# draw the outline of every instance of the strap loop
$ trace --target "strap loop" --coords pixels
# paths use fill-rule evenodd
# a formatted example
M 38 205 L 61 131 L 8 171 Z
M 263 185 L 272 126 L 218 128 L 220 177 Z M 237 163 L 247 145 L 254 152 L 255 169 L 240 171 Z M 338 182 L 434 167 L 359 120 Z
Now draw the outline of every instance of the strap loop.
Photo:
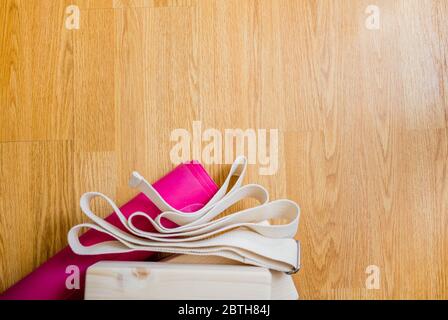
M 146 195 L 162 212 L 154 219 L 142 212 L 135 212 L 127 219 L 113 201 L 103 194 L 96 192 L 85 193 L 80 200 L 81 209 L 95 224 L 86 223 L 75 226 L 68 232 L 68 242 L 74 252 L 83 255 L 90 255 L 128 252 L 133 251 L 149 251 L 201 255 L 214 255 L 221 256 L 244 263 L 268 268 L 292 274 L 300 269 L 300 243 L 294 239 L 298 226 L 300 214 L 300 208 L 295 202 L 285 199 L 269 202 L 269 195 L 266 189 L 256 184 L 242 185 L 247 166 L 246 157 L 238 157 L 233 164 L 228 175 L 220 189 L 205 206 L 194 212 L 183 212 L 171 206 L 162 197 L 139 173 L 133 172 L 130 182 L 130 186 L 138 189 Z M 94 197 L 101 197 L 111 206 L 126 230 L 122 230 L 99 217 L 91 210 L 90 203 Z M 117 240 L 104 242 L 88 246 L 82 245 L 79 240 L 79 233 L 82 228 L 91 228 L 109 235 Z M 218 216 L 233 205 L 246 198 L 255 198 L 259 205 L 219 218 Z M 149 232 L 138 228 L 133 222 L 137 216 L 148 220 L 157 232 Z M 167 228 L 162 223 L 162 218 L 169 219 L 178 225 L 173 228 Z M 237 177 L 236 182 L 230 188 L 230 181 L 233 176 Z M 281 221 L 281 224 L 269 224 L 269 220 Z

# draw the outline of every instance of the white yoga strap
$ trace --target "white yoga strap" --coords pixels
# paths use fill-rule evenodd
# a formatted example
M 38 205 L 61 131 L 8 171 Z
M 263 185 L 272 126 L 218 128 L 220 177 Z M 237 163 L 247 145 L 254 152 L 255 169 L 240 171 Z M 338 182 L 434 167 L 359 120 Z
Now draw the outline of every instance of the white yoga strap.
M 221 187 L 209 202 L 199 210 L 187 213 L 178 210 L 169 205 L 153 187 L 139 173 L 133 172 L 130 182 L 131 187 L 138 188 L 163 212 L 154 219 L 142 212 L 136 212 L 126 218 L 115 203 L 103 194 L 95 192 L 85 193 L 80 200 L 81 209 L 95 224 L 85 223 L 74 226 L 68 233 L 68 243 L 74 252 L 81 255 L 91 255 L 129 252 L 134 251 L 147 251 L 183 254 L 220 256 L 244 263 L 290 273 L 296 273 L 300 267 L 300 243 L 294 239 L 299 224 L 300 210 L 295 202 L 285 199 L 269 202 L 268 190 L 257 184 L 242 185 L 247 165 L 246 157 L 238 157 L 233 164 L 225 181 Z M 123 231 L 93 213 L 90 207 L 90 200 L 95 197 L 101 197 L 109 203 L 128 232 Z M 88 246 L 83 246 L 79 240 L 81 228 L 90 228 L 107 234 L 118 240 L 103 242 Z M 216 219 L 222 212 L 244 198 L 255 198 L 259 205 Z M 135 226 L 133 221 L 136 216 L 146 218 L 158 232 L 144 231 Z M 177 224 L 177 227 L 167 228 L 161 223 L 163 217 Z M 271 225 L 268 221 L 272 219 L 280 220 L 282 224 Z M 228 191 L 232 176 L 239 177 Z

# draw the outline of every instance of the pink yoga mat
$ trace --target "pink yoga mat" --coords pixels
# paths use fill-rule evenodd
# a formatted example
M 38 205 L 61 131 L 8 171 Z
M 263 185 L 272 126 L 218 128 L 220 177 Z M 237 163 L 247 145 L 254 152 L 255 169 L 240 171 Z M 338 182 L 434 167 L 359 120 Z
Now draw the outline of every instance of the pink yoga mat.
M 81 256 L 74 253 L 70 248 L 66 247 L 22 280 L 13 286 L 1 295 L 0 299 L 22 299 L 49 300 L 82 299 L 84 294 L 85 273 L 87 268 L 98 261 L 109 260 L 122 260 L 135 261 L 148 259 L 154 253 L 148 252 L 137 252 L 91 256 Z M 207 203 L 210 198 L 214 195 L 218 188 L 211 178 L 200 164 L 191 162 L 179 166 L 154 184 L 155 188 L 169 204 L 180 210 L 190 208 L 185 211 L 195 211 Z M 142 211 L 153 217 L 157 216 L 160 212 L 157 207 L 143 194 L 141 193 L 120 208 L 123 214 L 127 217 L 137 211 Z M 73 264 L 79 268 L 81 284 L 80 289 L 66 289 L 66 279 L 70 274 L 66 273 L 66 267 Z M 109 239 L 108 236 L 93 230 L 88 230 L 81 238 L 82 244 L 92 244 Z M 118 218 L 114 213 L 105 219 L 118 227 L 123 228 Z M 150 231 L 152 228 L 145 227 Z

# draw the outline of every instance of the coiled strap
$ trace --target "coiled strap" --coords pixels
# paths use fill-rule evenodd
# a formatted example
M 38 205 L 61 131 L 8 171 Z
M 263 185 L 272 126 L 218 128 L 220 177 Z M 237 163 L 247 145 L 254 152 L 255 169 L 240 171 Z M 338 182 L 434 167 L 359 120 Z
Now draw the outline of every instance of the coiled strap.
M 257 184 L 242 185 L 247 166 L 247 159 L 239 156 L 233 164 L 227 177 L 222 186 L 209 202 L 199 210 L 187 213 L 176 209 L 169 205 L 152 186 L 139 173 L 133 172 L 130 182 L 131 187 L 138 188 L 163 212 L 154 219 L 142 212 L 135 212 L 126 219 L 115 203 L 105 195 L 95 192 L 85 193 L 80 200 L 81 210 L 95 223 L 85 223 L 74 226 L 68 233 L 68 242 L 72 250 L 79 255 L 91 255 L 129 252 L 134 251 L 148 251 L 198 255 L 214 255 L 224 257 L 244 263 L 290 273 L 298 271 L 300 264 L 300 243 L 294 239 L 299 224 L 300 209 L 295 202 L 285 199 L 269 202 L 268 190 Z M 89 203 L 95 197 L 101 197 L 111 206 L 127 231 L 121 230 L 93 213 Z M 81 244 L 79 237 L 82 228 L 90 228 L 109 235 L 117 240 L 103 242 L 88 246 Z M 252 198 L 258 201 L 259 205 L 217 219 L 223 211 L 245 198 Z M 150 222 L 157 232 L 149 232 L 138 228 L 134 223 L 137 216 Z M 162 219 L 169 219 L 178 225 L 174 229 L 163 226 Z M 268 221 L 272 219 L 281 220 L 281 224 L 270 225 Z M 229 188 L 232 177 L 237 177 L 236 182 Z

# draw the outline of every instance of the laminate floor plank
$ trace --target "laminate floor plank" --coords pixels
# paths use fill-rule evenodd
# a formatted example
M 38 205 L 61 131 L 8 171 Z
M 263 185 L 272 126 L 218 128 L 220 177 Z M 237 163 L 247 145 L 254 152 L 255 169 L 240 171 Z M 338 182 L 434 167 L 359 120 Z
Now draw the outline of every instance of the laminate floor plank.
M 73 130 L 73 53 L 71 33 L 63 27 L 64 11 L 68 1 L 42 1 L 36 4 L 30 1 L 14 0 L 4 0 L 0 6 L 1 25 L 0 42 L 0 109 L 1 113 L 0 122 L 0 142 L 23 141 L 65 140 L 71 139 Z

